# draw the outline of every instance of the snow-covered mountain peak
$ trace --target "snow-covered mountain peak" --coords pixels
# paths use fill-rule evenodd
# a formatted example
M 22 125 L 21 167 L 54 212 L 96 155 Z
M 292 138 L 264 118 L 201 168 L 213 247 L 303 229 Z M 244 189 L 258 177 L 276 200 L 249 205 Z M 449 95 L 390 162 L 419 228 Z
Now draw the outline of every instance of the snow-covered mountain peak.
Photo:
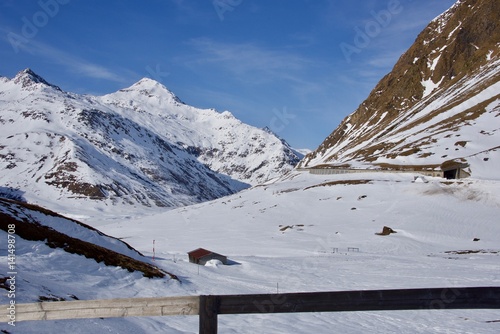
M 29 68 L 21 71 L 11 80 L 17 85 L 19 85 L 23 88 L 28 90 L 32 90 L 40 86 L 48 86 L 56 89 L 60 91 L 60 88 L 56 86 L 49 83 L 44 79 Z
M 145 90 L 156 93 L 160 95 L 164 95 L 165 94 L 173 96 L 175 96 L 175 94 L 162 84 L 159 82 L 153 79 L 145 77 L 140 80 L 131 86 L 127 89 L 125 89 L 129 91 L 134 90 L 141 91 Z
M 114 99 L 122 100 L 124 99 L 128 100 L 132 99 L 138 103 L 157 104 L 158 106 L 162 106 L 166 103 L 175 105 L 184 104 L 175 94 L 162 84 L 155 80 L 148 78 L 144 78 L 127 88 L 119 90 L 120 91 L 104 96 Z

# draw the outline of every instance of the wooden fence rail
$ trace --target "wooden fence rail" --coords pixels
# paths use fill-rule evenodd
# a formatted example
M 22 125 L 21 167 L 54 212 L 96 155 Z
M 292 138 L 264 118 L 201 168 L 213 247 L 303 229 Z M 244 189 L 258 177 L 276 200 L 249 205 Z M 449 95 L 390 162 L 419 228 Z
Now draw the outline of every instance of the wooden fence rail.
M 379 311 L 385 310 L 454 309 L 500 309 L 500 287 L 475 287 L 473 288 L 439 288 L 349 291 L 267 294 L 237 295 L 210 295 L 179 297 L 136 298 L 120 299 L 80 301 L 46 302 L 23 304 L 16 304 L 15 313 L 15 321 L 119 317 L 138 316 L 199 315 L 199 334 L 217 334 L 217 318 L 219 314 L 280 313 L 309 312 Z M 9 305 L 1 305 L 0 309 L 7 310 Z
M 30 303 L 16 305 L 15 312 L 15 321 L 44 320 L 78 319 L 87 318 L 101 318 L 141 316 L 199 315 L 199 296 L 183 296 L 180 297 L 129 298 L 123 299 L 63 301 Z M 5 305 L 0 308 L 6 310 L 9 306 Z

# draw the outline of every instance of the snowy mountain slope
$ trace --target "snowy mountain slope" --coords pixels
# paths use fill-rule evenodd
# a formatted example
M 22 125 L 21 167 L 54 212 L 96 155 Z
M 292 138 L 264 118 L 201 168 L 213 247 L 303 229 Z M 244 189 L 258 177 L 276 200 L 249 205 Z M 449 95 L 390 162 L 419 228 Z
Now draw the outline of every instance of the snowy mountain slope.
M 125 117 L 153 126 L 156 132 L 164 135 L 168 141 L 177 144 L 196 156 L 202 162 L 213 170 L 232 177 L 238 180 L 254 185 L 283 174 L 298 163 L 299 158 L 287 143 L 267 131 L 247 125 L 238 120 L 228 111 L 219 113 L 213 109 L 201 110 L 184 104 L 172 93 L 156 81 L 149 79 L 144 79 L 130 87 L 105 96 L 101 99 L 104 103 L 118 107 L 117 112 L 121 112 Z
M 7 291 L 0 294 L 0 304 L 42 301 L 48 302 L 53 301 L 87 299 L 92 295 L 96 298 L 114 294 L 128 295 L 132 296 L 146 284 L 160 289 L 171 285 L 174 291 L 179 282 L 176 276 L 156 267 L 150 260 L 122 241 L 104 234 L 88 225 L 66 218 L 46 209 L 18 201 L 0 198 L 0 234 L 5 241 L 0 248 L 0 288 Z M 2 333 L 16 332 L 17 327 L 2 322 Z M 25 333 L 37 331 L 36 327 L 32 330 L 27 331 L 19 330 Z
M 177 274 L 183 284 L 171 284 L 160 290 L 156 279 L 151 286 L 145 284 L 137 296 L 146 296 L 252 293 L 345 290 L 470 286 L 499 286 L 498 267 L 500 263 L 500 226 L 496 223 L 500 208 L 500 183 L 473 179 L 451 182 L 438 178 L 414 179 L 414 174 L 367 173 L 344 175 L 313 175 L 306 172 L 292 172 L 280 180 L 255 187 L 227 197 L 150 216 L 139 213 L 137 218 L 114 220 L 94 218 L 92 223 L 107 234 L 126 238 L 127 242 L 147 256 L 152 256 L 152 239 L 156 241 L 156 265 Z M 498 333 L 498 312 L 494 310 L 419 311 L 220 316 L 219 323 L 220 332 L 253 333 L 257 330 L 276 333 L 331 333 L 333 327 L 341 333 Z M 197 333 L 197 317 L 163 318 L 116 319 L 82 324 L 76 333 L 99 327 L 122 333 L 128 323 L 139 333 L 156 333 L 168 328 L 172 333 Z M 202 267 L 189 263 L 186 252 L 202 247 L 227 255 L 233 265 Z M 36 328 L 40 333 L 73 328 L 72 321 L 36 323 Z M 115 288 L 121 282 L 109 282 L 110 290 L 106 295 L 110 298 L 123 296 Z M 385 225 L 398 232 L 387 236 L 376 235 Z M 19 323 L 21 330 L 33 330 L 35 323 Z
M 29 302 L 108 298 L 116 295 L 132 297 L 138 293 L 147 294 L 144 287 L 152 287 L 157 291 L 168 289 L 175 292 L 181 285 L 175 276 L 170 277 L 167 272 L 157 269 L 151 261 L 120 240 L 107 236 L 96 230 L 58 215 L 45 209 L 24 203 L 0 199 L 0 234 L 3 240 L 14 240 L 14 248 L 9 248 L 13 253 L 7 252 L 7 243 L 2 243 L 0 247 L 0 304 L 4 305 L 14 300 L 17 304 Z M 3 320 L 0 326 L 2 333 L 29 333 L 44 332 L 44 326 L 36 323 L 23 323 L 15 322 L 16 327 L 9 325 Z M 84 327 L 77 321 L 69 325 L 79 328 L 90 328 L 99 321 L 86 321 Z M 7 260 L 7 254 L 13 254 L 15 258 Z M 57 331 L 56 326 L 46 332 Z M 12 292 L 12 282 L 16 290 Z M 61 333 L 69 332 L 62 328 Z M 14 229 L 15 233 L 7 234 Z
M 37 224 L 59 232 L 71 238 L 77 238 L 116 252 L 137 260 L 143 260 L 144 256 L 122 241 L 106 235 L 90 226 L 81 223 L 77 221 L 62 216 L 49 210 L 22 202 L 3 198 L 0 198 L 0 212 L 2 215 L 2 230 L 5 226 L 7 217 L 12 217 L 18 223 L 23 220 L 33 224 Z
M 0 181 L 3 186 L 24 191 L 26 199 L 51 207 L 59 198 L 70 197 L 73 208 L 85 203 L 101 208 L 111 204 L 129 208 L 132 203 L 148 206 L 173 207 L 200 202 L 231 194 L 255 183 L 267 180 L 293 168 L 298 159 L 292 151 L 277 138 L 263 131 L 241 123 L 227 112 L 219 113 L 214 110 L 201 110 L 183 104 L 163 86 L 151 79 L 144 79 L 127 89 L 103 97 L 85 96 L 64 92 L 59 88 L 48 83 L 30 70 L 24 70 L 11 80 L 4 78 L 0 81 L 0 134 L 0 164 L 2 171 Z
M 500 71 L 500 3 L 493 0 L 466 0 L 457 2 L 454 6 L 431 22 L 418 37 L 410 49 L 403 54 L 390 73 L 382 79 L 356 111 L 344 119 L 339 126 L 318 148 L 301 162 L 301 167 L 310 167 L 325 164 L 349 164 L 354 167 L 369 166 L 377 168 L 416 165 L 439 166 L 450 159 L 470 164 L 472 175 L 484 178 L 499 178 L 494 174 L 483 174 L 483 164 L 498 164 L 499 159 Z
M 104 234 L 89 226 L 67 218 L 49 210 L 22 202 L 8 199 L 0 198 L 0 229 L 12 235 L 8 239 L 13 239 L 14 251 L 7 254 L 16 254 L 15 245 L 18 239 L 23 239 L 35 245 L 44 244 L 52 248 L 59 248 L 70 254 L 82 255 L 99 263 L 102 262 L 109 266 L 118 266 L 129 271 L 139 271 L 146 277 L 165 277 L 167 273 L 159 270 L 144 261 L 148 261 L 143 255 L 122 241 Z M 176 278 L 173 274 L 169 277 Z

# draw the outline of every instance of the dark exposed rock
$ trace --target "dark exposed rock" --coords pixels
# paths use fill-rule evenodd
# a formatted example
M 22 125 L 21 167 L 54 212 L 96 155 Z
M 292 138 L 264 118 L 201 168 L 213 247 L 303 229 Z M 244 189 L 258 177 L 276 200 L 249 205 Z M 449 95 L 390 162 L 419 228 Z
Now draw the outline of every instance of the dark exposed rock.
M 384 226 L 382 230 L 382 232 L 375 233 L 378 235 L 385 236 L 395 233 L 398 233 L 391 228 L 387 226 Z

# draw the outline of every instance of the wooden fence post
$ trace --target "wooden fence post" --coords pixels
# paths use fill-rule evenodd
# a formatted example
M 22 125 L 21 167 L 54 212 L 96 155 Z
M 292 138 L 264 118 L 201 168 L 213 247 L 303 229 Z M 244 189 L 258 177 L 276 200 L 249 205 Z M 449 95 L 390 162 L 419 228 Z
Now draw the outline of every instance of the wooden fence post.
M 217 334 L 218 328 L 219 297 L 211 295 L 200 295 L 199 318 L 199 334 Z

